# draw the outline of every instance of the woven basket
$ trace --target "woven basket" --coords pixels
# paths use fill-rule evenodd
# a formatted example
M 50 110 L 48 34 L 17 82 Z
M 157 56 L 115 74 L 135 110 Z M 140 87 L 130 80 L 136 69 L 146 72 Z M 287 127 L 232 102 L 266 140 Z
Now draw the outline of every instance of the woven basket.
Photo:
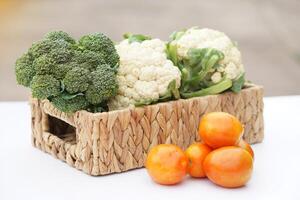
M 79 111 L 73 114 L 66 114 L 54 108 L 50 102 L 46 100 L 42 101 L 32 98 L 30 100 L 32 115 L 32 142 L 34 146 L 46 152 L 76 168 L 83 171 L 88 174 L 98 176 L 113 173 L 126 171 L 131 169 L 143 167 L 147 153 L 151 147 L 163 143 L 173 143 L 185 149 L 192 143 L 201 139 L 197 135 L 199 120 L 203 114 L 214 111 L 224 111 L 235 115 L 245 126 L 244 139 L 251 144 L 263 141 L 263 91 L 262 87 L 254 86 L 244 89 L 238 94 L 234 94 L 230 92 L 222 94 L 168 102 L 138 108 L 116 111 L 100 113 L 90 113 L 86 111 Z

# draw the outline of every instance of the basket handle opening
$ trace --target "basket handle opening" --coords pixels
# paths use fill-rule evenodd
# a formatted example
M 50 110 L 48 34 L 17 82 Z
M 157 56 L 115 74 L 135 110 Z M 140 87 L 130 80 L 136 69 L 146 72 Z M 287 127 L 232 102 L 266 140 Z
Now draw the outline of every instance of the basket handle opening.
M 48 132 L 56 136 L 65 142 L 71 143 L 72 144 L 76 144 L 76 128 L 73 126 L 58 118 L 48 115 L 48 122 L 49 128 Z

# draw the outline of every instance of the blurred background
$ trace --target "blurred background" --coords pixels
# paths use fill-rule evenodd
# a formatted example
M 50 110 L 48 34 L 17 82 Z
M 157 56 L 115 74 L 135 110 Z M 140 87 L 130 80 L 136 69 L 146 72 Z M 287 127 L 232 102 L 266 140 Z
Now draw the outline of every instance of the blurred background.
M 294 0 L 183 0 L 166 0 L 162 1 L 146 0 L 66 0 L 0 0 L 0 101 L 24 100 L 28 98 L 29 90 L 21 86 L 16 85 L 14 74 L 14 63 L 17 57 L 29 48 L 31 43 L 42 38 L 44 34 L 52 30 L 64 30 L 77 38 L 84 34 L 95 32 L 103 32 L 116 41 L 122 40 L 122 33 L 129 32 L 147 34 L 167 40 L 170 33 L 176 30 L 193 26 L 206 27 L 223 31 L 237 43 L 242 53 L 247 77 L 251 81 L 264 86 L 266 96 L 289 95 L 300 94 L 300 0 Z

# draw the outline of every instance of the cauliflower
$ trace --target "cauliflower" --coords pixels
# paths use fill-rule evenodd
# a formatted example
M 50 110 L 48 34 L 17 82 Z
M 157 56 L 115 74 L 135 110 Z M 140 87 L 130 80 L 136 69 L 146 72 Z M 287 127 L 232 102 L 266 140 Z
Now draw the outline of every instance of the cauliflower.
M 173 97 L 179 98 L 179 93 L 176 95 L 176 90 L 180 87 L 181 75 L 180 71 L 177 67 L 173 65 L 172 61 L 168 60 L 165 52 L 166 46 L 164 42 L 158 39 L 151 39 L 148 37 L 142 37 L 142 35 L 130 35 L 130 37 L 120 42 L 116 47 L 116 49 L 120 57 L 120 64 L 118 69 L 117 78 L 119 87 L 117 96 L 110 100 L 108 104 L 110 110 L 123 109 L 123 108 L 132 107 L 136 105 L 144 105 L 163 100 L 168 100 Z
M 194 92 L 203 89 L 207 89 L 207 88 L 220 83 L 221 86 L 227 86 L 223 88 L 218 88 L 221 92 L 230 88 L 235 92 L 240 91 L 244 83 L 244 68 L 242 63 L 241 54 L 234 43 L 224 33 L 214 30 L 205 28 L 201 29 L 193 27 L 184 31 L 175 32 L 171 36 L 171 40 L 167 46 L 168 58 L 172 60 L 174 64 L 180 68 L 183 74 L 181 91 L 183 92 L 182 97 L 188 96 L 191 97 L 193 96 L 183 94 L 187 92 Z M 223 80 L 228 84 L 221 84 Z M 205 95 L 214 93 L 207 92 Z M 199 96 L 196 92 L 197 96 Z

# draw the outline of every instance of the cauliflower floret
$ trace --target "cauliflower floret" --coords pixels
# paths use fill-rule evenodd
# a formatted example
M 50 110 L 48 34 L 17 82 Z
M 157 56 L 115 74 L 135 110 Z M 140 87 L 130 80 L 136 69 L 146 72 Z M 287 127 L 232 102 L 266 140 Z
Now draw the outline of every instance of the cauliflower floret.
M 167 92 L 169 83 L 174 80 L 176 80 L 176 88 L 180 88 L 181 72 L 169 59 L 168 61 L 165 51 L 166 46 L 164 42 L 158 39 L 147 40 L 140 42 L 134 42 L 130 43 L 127 38 L 115 46 L 120 58 L 120 63 L 117 75 L 117 79 L 119 83 L 119 90 L 117 96 L 109 101 L 108 105 L 110 110 L 122 109 L 129 107 L 133 107 L 135 103 L 143 101 L 156 101 Z
M 211 80 L 215 83 L 219 82 L 220 80 L 221 82 L 222 76 L 220 72 L 216 72 L 211 76 Z
M 216 49 L 220 51 L 224 54 L 224 59 L 219 62 L 221 66 L 217 69 L 213 71 L 215 71 L 211 77 L 212 83 L 217 83 L 222 80 L 224 76 L 232 80 L 237 78 L 244 73 L 244 68 L 242 63 L 241 54 L 230 38 L 223 33 L 215 30 L 205 28 L 203 29 L 199 29 L 194 27 L 185 31 L 183 35 L 177 39 L 172 41 L 170 45 L 176 45 L 177 49 L 178 56 L 182 59 L 187 57 L 187 52 L 192 48 L 212 48 Z

